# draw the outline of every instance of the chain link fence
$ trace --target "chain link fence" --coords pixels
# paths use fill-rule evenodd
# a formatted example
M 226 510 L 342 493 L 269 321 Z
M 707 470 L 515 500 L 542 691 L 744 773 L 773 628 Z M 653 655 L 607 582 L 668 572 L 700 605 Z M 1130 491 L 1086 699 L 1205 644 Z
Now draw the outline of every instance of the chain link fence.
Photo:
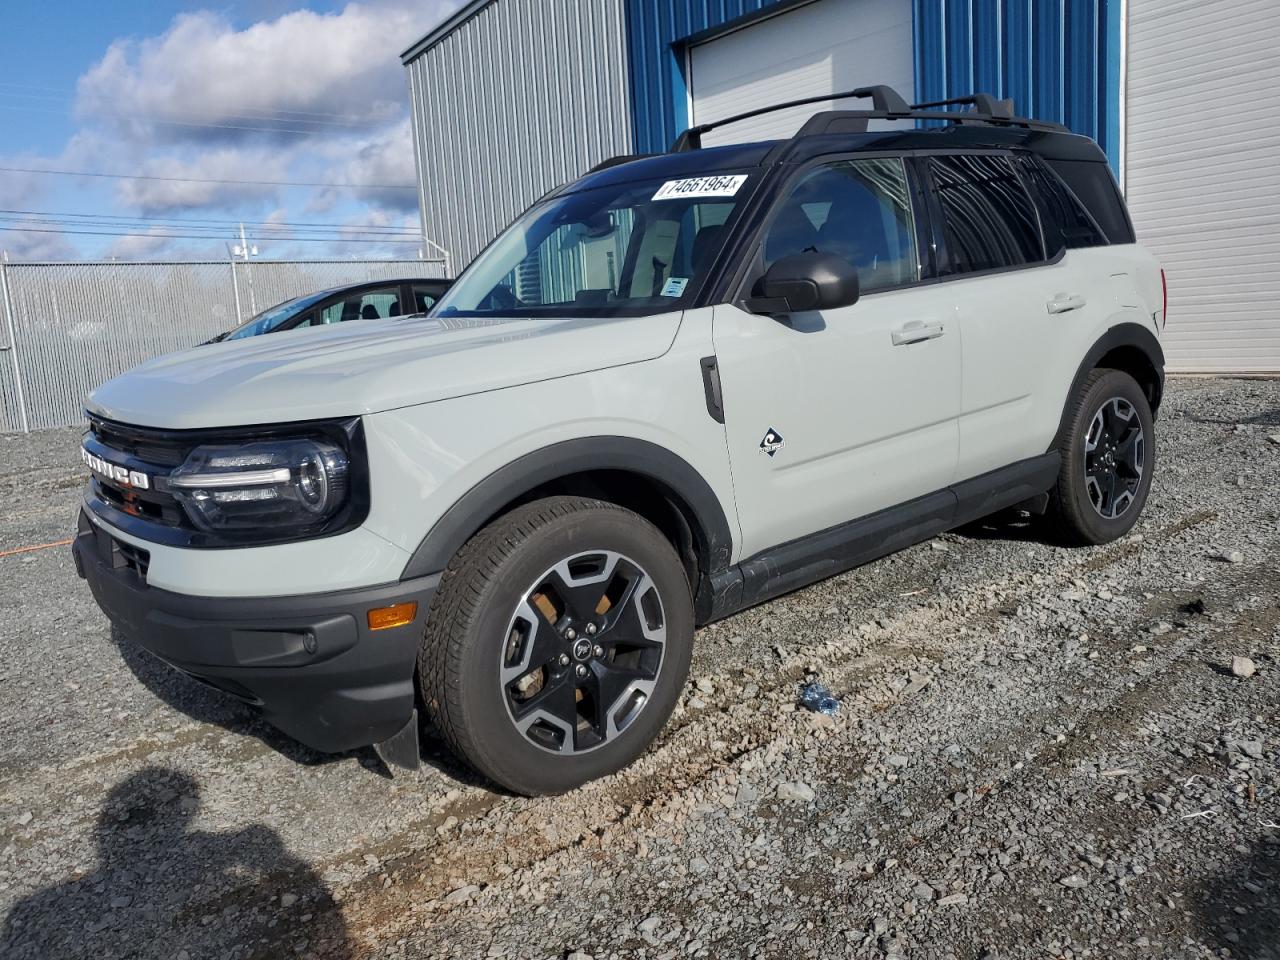
M 0 263 L 0 433 L 81 424 L 84 399 L 97 385 L 151 357 L 192 347 L 284 300 L 324 289 L 372 280 L 445 277 L 445 260 L 387 260 L 379 261 L 264 261 L 144 263 Z

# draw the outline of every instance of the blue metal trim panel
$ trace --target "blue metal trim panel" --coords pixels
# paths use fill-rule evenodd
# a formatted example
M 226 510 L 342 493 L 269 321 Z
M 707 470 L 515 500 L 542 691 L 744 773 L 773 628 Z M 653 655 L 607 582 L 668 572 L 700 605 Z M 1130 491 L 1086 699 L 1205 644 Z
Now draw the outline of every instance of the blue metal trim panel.
M 937 100 L 983 91 L 1014 99 L 1017 110 L 1035 117 L 1064 123 L 1072 130 L 1095 138 L 1118 170 L 1120 74 L 1120 0 L 913 0 L 917 95 L 919 100 Z
M 627 0 L 628 46 L 631 70 L 632 115 L 635 149 L 639 152 L 664 152 L 688 122 L 688 79 L 686 75 L 686 44 L 688 39 L 791 3 L 796 0 Z

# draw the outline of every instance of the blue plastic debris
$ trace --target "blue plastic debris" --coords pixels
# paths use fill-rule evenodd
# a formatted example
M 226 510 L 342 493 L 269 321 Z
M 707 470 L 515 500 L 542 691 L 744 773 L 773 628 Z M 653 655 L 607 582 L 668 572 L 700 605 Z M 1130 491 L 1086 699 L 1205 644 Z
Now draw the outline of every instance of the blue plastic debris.
M 841 703 L 824 684 L 815 681 L 802 684 L 800 695 L 800 705 L 811 711 L 831 716 L 837 714 Z

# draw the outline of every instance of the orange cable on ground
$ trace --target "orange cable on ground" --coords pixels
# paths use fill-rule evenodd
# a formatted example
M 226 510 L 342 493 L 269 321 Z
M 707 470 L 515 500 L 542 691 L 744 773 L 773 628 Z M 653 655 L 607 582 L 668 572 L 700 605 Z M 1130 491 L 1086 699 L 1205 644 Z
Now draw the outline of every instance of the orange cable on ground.
M 62 540 L 17 548 L 4 551 L 0 551 L 0 558 L 39 550 L 43 549 L 68 545 L 72 543 L 74 538 L 70 538 Z

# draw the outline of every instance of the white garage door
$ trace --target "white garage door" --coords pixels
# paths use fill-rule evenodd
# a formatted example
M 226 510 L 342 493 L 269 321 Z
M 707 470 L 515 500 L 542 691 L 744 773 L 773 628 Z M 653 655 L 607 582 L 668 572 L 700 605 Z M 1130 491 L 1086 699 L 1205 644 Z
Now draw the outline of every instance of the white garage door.
M 1170 370 L 1251 372 L 1280 371 L 1280 114 L 1280 3 L 1275 0 L 1129 0 L 1125 165 L 1126 192 L 1138 236 L 1160 258 L 1168 276 L 1169 316 L 1166 350 Z
M 911 4 L 905 0 L 817 0 L 693 47 L 690 66 L 693 123 L 705 123 L 777 102 L 876 84 L 888 84 L 910 101 L 914 91 Z M 833 105 L 821 103 L 751 119 L 707 134 L 703 141 L 707 145 L 784 137 L 794 134 L 810 115 Z M 869 101 L 844 100 L 833 106 L 845 109 L 869 108 Z

